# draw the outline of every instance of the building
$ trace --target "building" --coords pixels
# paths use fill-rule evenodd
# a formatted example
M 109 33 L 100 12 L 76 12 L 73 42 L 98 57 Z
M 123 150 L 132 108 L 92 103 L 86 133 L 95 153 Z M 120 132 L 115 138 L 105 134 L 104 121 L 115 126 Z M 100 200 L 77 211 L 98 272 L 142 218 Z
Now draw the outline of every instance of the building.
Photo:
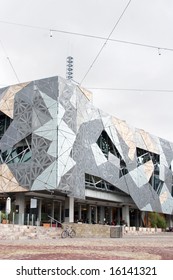
M 86 90 L 72 83 L 59 77 L 54 77 L 15 85 L 0 89 L 0 211 L 5 210 L 5 204 L 7 197 L 11 199 L 11 213 L 16 223 L 38 222 L 45 220 L 48 215 L 59 221 L 66 221 L 73 222 L 79 220 L 91 223 L 114 223 L 118 224 L 123 220 L 127 225 L 138 226 L 145 224 L 148 212 L 156 212 L 165 214 L 168 220 L 172 221 L 173 209 L 173 174 L 172 170 L 173 152 L 173 144 L 161 138 L 151 135 L 143 130 L 131 127 L 125 122 L 107 114 L 92 105 L 92 94 Z

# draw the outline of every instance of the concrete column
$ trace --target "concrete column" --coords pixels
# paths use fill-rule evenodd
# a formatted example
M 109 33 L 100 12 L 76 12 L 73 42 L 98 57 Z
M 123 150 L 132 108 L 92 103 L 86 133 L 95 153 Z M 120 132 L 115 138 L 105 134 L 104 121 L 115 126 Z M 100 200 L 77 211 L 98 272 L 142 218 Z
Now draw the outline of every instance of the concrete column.
M 130 220 L 129 211 L 129 207 L 130 206 L 126 205 L 122 207 L 122 218 L 127 224 L 127 226 L 130 226 Z
M 39 199 L 38 212 L 38 220 L 41 221 L 42 207 L 42 199 Z
M 94 205 L 90 207 L 91 211 L 91 223 L 97 223 L 97 206 Z
M 65 222 L 74 222 L 74 197 L 66 197 L 65 200 Z
M 60 202 L 59 209 L 59 222 L 63 221 L 61 220 L 62 212 L 62 202 Z
M 74 197 L 69 197 L 69 222 L 74 223 Z
M 138 209 L 136 210 L 135 211 L 135 223 L 136 227 L 140 227 L 140 213 Z
M 65 222 L 69 222 L 69 197 L 66 197 L 65 200 L 64 216 L 64 220 Z
M 140 226 L 142 226 L 142 227 L 146 225 L 145 215 L 145 211 L 141 211 L 141 212 L 140 216 L 141 214 Z
M 81 205 L 78 205 L 78 220 L 81 220 Z
M 113 211 L 111 206 L 109 209 L 109 221 L 108 221 L 110 225 L 113 221 Z
M 173 227 L 173 215 L 170 215 L 170 227 Z
M 170 215 L 170 225 L 169 223 L 170 227 L 173 227 L 173 215 Z
M 173 215 L 166 215 L 166 220 L 168 227 L 172 227 L 173 225 Z
M 88 207 L 87 212 L 87 218 L 89 223 L 91 223 L 91 206 L 89 204 L 88 206 L 87 209 Z
M 95 222 L 98 223 L 98 221 L 97 216 L 98 218 L 97 211 L 97 207 L 96 205 L 95 212 Z
M 120 225 L 121 216 L 120 213 L 121 209 L 120 208 L 116 208 L 116 224 L 119 225 Z
M 24 218 L 25 202 L 25 197 L 24 193 L 16 193 L 16 203 L 15 201 L 16 209 L 17 209 L 16 212 L 16 216 L 18 216 L 18 218 L 16 222 L 21 225 L 25 224 L 24 223 Z
M 54 205 L 54 201 L 52 201 L 51 213 L 51 217 L 54 218 L 54 207 L 55 209 Z
M 104 206 L 100 206 L 100 223 L 103 224 L 104 222 L 105 214 L 105 210 Z

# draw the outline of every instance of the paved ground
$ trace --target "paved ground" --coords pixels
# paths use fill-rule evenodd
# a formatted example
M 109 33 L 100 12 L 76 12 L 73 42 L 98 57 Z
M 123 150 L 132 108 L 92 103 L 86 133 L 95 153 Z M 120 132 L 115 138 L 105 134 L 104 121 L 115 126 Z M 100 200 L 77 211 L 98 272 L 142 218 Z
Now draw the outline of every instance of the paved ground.
M 133 236 L 125 236 L 122 238 L 110 238 L 106 239 L 90 238 L 89 239 L 85 238 L 62 239 L 32 240 L 20 240 L 14 241 L 4 240 L 0 240 L 0 259 L 3 260 L 64 260 L 118 260 L 138 260 L 142 259 L 149 260 L 155 259 L 169 260 L 173 260 L 173 233 L 163 233 L 159 235 Z

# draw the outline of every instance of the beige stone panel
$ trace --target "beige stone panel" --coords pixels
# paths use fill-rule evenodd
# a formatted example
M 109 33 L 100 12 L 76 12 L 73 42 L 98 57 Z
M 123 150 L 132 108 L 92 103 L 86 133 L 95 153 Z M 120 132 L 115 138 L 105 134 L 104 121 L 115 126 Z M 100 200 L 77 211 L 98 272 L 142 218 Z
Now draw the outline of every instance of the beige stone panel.
M 0 192 L 6 192 L 6 185 L 9 181 L 9 180 L 1 176 L 0 177 Z
M 147 162 L 143 165 L 144 171 L 146 175 L 148 181 L 149 181 L 154 170 L 154 166 L 152 160 L 151 160 Z
M 133 132 L 130 128 L 125 121 L 121 121 L 114 117 L 112 117 L 112 122 L 115 126 L 118 131 L 125 142 L 129 148 L 129 150 L 128 155 L 131 160 L 134 160 L 134 158 L 136 151 L 136 145 L 134 141 L 134 136 Z
M 120 125 L 120 120 L 117 118 L 113 116 L 112 117 L 112 122 L 114 126 L 118 129 L 119 123 Z
M 23 83 L 16 85 L 10 86 L 7 90 L 3 98 L 0 102 L 0 109 L 1 111 L 12 119 L 13 118 L 14 98 L 15 94 L 21 90 L 27 85 L 30 83 L 28 81 L 27 83 Z
M 136 146 L 134 142 L 133 141 L 129 141 L 129 140 L 125 143 L 128 145 L 129 149 L 128 155 L 131 160 L 135 160 L 134 159 L 136 152 Z
M 9 180 L 11 180 L 14 176 L 13 175 L 6 164 L 2 164 L 1 166 L 0 164 L 0 176 L 1 176 L 8 179 Z
M 139 130 L 139 131 L 144 142 L 147 150 L 149 150 L 149 151 L 154 153 L 158 153 L 158 150 L 156 145 L 155 144 L 155 143 L 151 137 L 149 133 L 143 130 Z
M 123 122 L 119 123 L 119 128 L 121 135 L 125 136 L 126 135 L 127 135 L 129 131 L 129 127 L 127 125 L 125 121 L 121 121 Z
M 15 191 L 16 192 L 21 192 L 26 191 L 29 189 L 20 186 L 15 178 L 6 164 L 2 164 L 1 166 L 0 164 L 0 192 L 11 192 Z
M 15 183 L 11 181 L 7 181 L 9 182 L 6 184 L 6 192 L 22 192 L 27 191 L 27 189 L 20 186 L 19 185 L 18 183 Z
M 160 203 L 162 204 L 167 200 L 168 196 L 168 194 L 166 190 L 165 192 L 164 192 L 161 194 L 159 200 L 160 198 Z
M 0 176 L 2 176 L 2 172 L 5 164 L 1 164 L 0 167 Z

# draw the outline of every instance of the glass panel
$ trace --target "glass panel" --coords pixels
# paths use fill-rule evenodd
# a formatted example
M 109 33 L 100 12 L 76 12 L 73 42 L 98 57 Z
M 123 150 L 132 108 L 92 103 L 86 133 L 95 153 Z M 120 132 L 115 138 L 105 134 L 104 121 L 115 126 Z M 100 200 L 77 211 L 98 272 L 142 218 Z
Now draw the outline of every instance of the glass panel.
M 100 178 L 89 174 L 85 174 L 85 187 L 88 188 L 98 189 L 109 192 L 113 192 L 117 193 L 126 194 L 115 186 L 113 185 L 112 185 L 104 180 L 103 180 Z
M 32 153 L 31 148 L 31 144 L 32 138 L 30 134 L 29 136 L 24 139 L 15 145 L 13 148 L 6 151 L 2 153 L 0 152 L 0 163 L 19 163 L 26 162 L 31 159 Z
M 12 121 L 12 119 L 6 115 L 4 113 L 0 112 L 0 139 L 1 139 L 5 132 L 8 128 L 10 124 Z
M 115 145 L 114 145 L 106 132 L 106 131 L 103 130 L 100 136 L 97 141 L 97 143 L 99 147 L 102 151 L 105 157 L 108 159 L 108 156 L 109 152 L 116 156 L 116 157 L 120 159 L 120 170 L 119 177 L 121 177 L 127 174 L 128 173 L 128 169 L 126 168 L 126 164 Z

